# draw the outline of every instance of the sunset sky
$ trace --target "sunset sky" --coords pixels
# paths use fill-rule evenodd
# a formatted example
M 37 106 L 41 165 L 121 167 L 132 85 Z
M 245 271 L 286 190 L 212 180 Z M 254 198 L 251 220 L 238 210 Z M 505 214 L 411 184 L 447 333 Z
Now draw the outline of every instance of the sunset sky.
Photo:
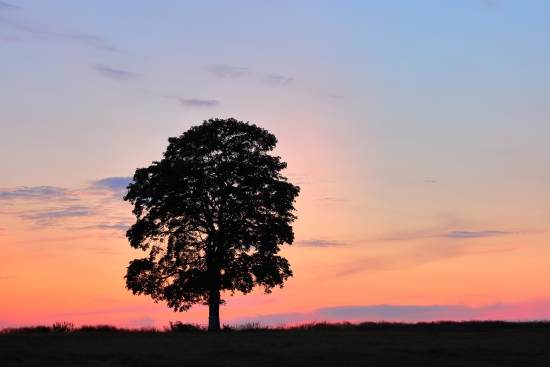
M 221 310 L 222 325 L 254 321 L 266 324 L 291 323 L 316 320 L 395 321 L 550 318 L 550 2 L 545 0 L 437 0 L 277 1 L 7 0 L 0 3 L 0 327 L 43 324 L 66 320 L 81 324 L 111 324 L 128 327 L 167 325 L 169 321 L 207 323 L 207 308 L 198 305 L 185 313 L 174 313 L 167 306 L 126 290 L 124 278 L 128 262 L 145 254 L 128 246 L 124 231 L 134 222 L 131 205 L 121 200 L 135 170 L 161 158 L 169 139 L 210 118 L 234 118 L 262 126 L 280 140 L 274 153 L 288 163 L 287 178 L 302 189 L 296 203 L 295 244 L 283 246 L 282 255 L 288 259 L 295 276 L 271 294 L 230 295 Z

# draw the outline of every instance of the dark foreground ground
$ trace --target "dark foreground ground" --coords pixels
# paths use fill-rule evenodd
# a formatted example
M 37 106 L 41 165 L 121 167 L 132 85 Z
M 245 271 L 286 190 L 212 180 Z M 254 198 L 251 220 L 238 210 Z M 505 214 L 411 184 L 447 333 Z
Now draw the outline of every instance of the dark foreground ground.
M 550 366 L 550 324 L 546 327 L 482 328 L 382 328 L 319 330 L 267 330 L 229 331 L 216 333 L 198 332 L 147 332 L 115 331 L 7 333 L 0 334 L 0 366 L 217 366 L 546 366 Z

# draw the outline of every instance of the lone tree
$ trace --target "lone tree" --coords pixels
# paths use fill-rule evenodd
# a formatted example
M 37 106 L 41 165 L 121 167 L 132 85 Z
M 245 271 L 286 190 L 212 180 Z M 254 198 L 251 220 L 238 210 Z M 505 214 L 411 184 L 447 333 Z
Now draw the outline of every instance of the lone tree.
M 293 275 L 288 261 L 277 254 L 284 243 L 292 244 L 294 235 L 291 224 L 296 218 L 293 205 L 300 190 L 279 173 L 288 166 L 276 156 L 269 155 L 277 143 L 276 137 L 262 128 L 230 118 L 226 119 L 211 119 L 191 128 L 180 136 L 171 138 L 163 159 L 146 168 L 137 169 L 124 199 L 134 205 L 133 213 L 138 220 L 126 233 L 132 247 L 149 252 L 149 256 L 131 261 L 127 269 L 126 288 L 136 294 L 150 295 L 155 302 L 164 301 L 175 311 L 185 311 L 198 302 L 209 306 L 209 331 L 220 330 L 219 307 L 223 302 L 221 292 L 233 294 L 237 291 L 247 294 L 260 285 L 267 294 L 276 286 L 283 287 L 283 282 Z

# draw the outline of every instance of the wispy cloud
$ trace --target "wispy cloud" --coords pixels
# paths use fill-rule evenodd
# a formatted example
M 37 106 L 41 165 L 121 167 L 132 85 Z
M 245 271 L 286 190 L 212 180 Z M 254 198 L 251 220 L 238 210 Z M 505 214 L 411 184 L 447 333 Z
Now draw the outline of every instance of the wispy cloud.
M 13 35 L 0 34 L 0 41 L 9 42 L 20 42 L 24 40 L 21 37 Z
M 520 228 L 505 231 L 501 230 L 462 231 L 461 230 L 455 231 L 440 232 L 433 228 L 431 230 L 430 228 L 421 230 L 409 232 L 403 232 L 381 237 L 375 240 L 367 241 L 368 242 L 404 241 L 408 241 L 420 239 L 437 238 L 464 239 L 470 239 L 486 237 L 508 236 L 517 235 L 525 235 L 540 234 L 540 231 Z
M 120 52 L 121 50 L 111 45 L 110 45 L 109 41 L 102 37 L 94 35 L 83 33 L 52 33 L 53 36 L 61 40 L 65 40 L 74 41 L 92 47 L 102 50 L 106 51 L 115 52 Z
M 501 236 L 512 235 L 516 235 L 535 234 L 540 232 L 524 229 L 514 229 L 516 230 L 508 231 L 487 230 L 479 231 L 453 231 L 441 234 L 436 237 L 442 237 L 458 239 L 466 239 L 488 237 Z
M 0 24 L 10 29 L 15 32 L 20 32 L 24 35 L 38 41 L 58 40 L 63 41 L 71 41 L 75 42 L 106 51 L 121 51 L 111 45 L 105 38 L 96 35 L 79 32 L 67 32 L 51 30 L 51 27 L 31 25 L 27 22 L 16 21 L 11 18 L 6 16 L 0 16 Z M 3 15 L 7 14 L 6 10 L 21 9 L 20 7 L 4 2 L 0 2 L 0 9 Z M 2 36 L 3 39 L 7 38 L 8 41 L 21 41 L 25 39 L 19 35 L 11 35 L 7 36 Z
M 119 51 L 118 49 L 110 45 L 108 41 L 102 37 L 83 33 L 65 33 L 45 30 L 27 25 L 5 18 L 0 18 L 0 24 L 12 29 L 12 30 L 22 32 L 28 36 L 32 36 L 34 40 L 42 41 L 46 41 L 51 39 L 73 41 L 89 46 L 107 51 Z M 21 36 L 17 35 L 11 37 L 17 37 L 18 40 L 24 40 Z
M 107 196 L 125 191 L 127 186 L 132 182 L 133 178 L 129 176 L 127 177 L 109 177 L 99 180 L 94 180 L 90 182 L 90 186 L 78 189 L 70 189 L 61 187 L 49 186 L 39 186 L 29 187 L 25 186 L 12 188 L 0 188 L 0 200 L 24 200 L 49 201 L 75 201 L 84 196 L 96 195 Z
M 129 229 L 130 225 L 126 224 L 117 224 L 111 225 L 101 224 L 94 227 L 101 229 L 110 229 L 123 230 L 125 231 Z
M 262 77 L 262 81 L 273 86 L 280 86 L 289 85 L 293 83 L 294 82 L 294 78 L 289 78 L 279 75 L 275 74 L 272 74 Z
M 29 187 L 9 188 L 5 188 L 0 190 L 0 199 L 42 199 L 40 200 L 49 199 L 66 199 L 69 194 L 68 190 L 63 188 L 48 186 L 40 186 L 36 187 Z
M 481 256 L 499 253 L 515 251 L 523 246 L 523 241 L 511 241 L 506 242 L 500 241 L 474 241 L 478 238 L 529 235 L 533 235 L 543 233 L 539 231 L 524 229 L 515 229 L 506 231 L 489 230 L 477 231 L 461 231 L 437 232 L 430 230 L 419 231 L 415 233 L 402 234 L 391 237 L 359 241 L 353 241 L 366 244 L 371 243 L 397 241 L 406 242 L 401 246 L 402 250 L 397 253 L 377 256 L 359 257 L 348 262 L 333 266 L 330 277 L 345 277 L 357 273 L 387 271 L 417 266 L 446 259 L 464 256 Z
M 297 173 L 287 173 L 287 175 L 289 179 L 293 184 L 300 185 L 306 185 L 311 184 L 312 180 L 311 174 Z
M 300 313 L 287 313 L 236 317 L 235 322 L 260 322 L 267 325 L 290 324 L 317 320 L 330 321 L 352 321 L 356 322 L 369 321 L 383 321 L 406 322 L 436 321 L 445 320 L 454 321 L 477 320 L 533 320 L 550 318 L 550 300 L 536 300 L 513 304 L 496 303 L 480 307 L 472 307 L 464 305 L 396 305 L 386 304 L 362 306 L 345 306 L 320 308 L 310 312 Z
M 327 205 L 333 205 L 337 203 L 348 201 L 347 199 L 334 198 L 330 197 L 324 197 L 326 198 L 318 199 L 323 202 Z
M 154 324 L 155 320 L 149 317 L 142 317 L 144 318 L 134 319 L 129 319 L 128 323 L 127 325 L 131 327 L 140 327 L 149 326 Z
M 297 241 L 296 240 L 295 245 L 303 247 L 330 247 L 341 246 L 346 245 L 343 243 L 338 241 L 321 239 L 310 239 L 308 240 L 303 240 Z
M 137 73 L 132 72 L 119 69 L 112 68 L 107 66 L 98 64 L 95 64 L 91 67 L 102 76 L 104 77 L 121 81 L 133 80 L 142 76 Z
M 11 280 L 17 278 L 16 276 L 11 276 L 7 275 L 9 276 L 0 276 L 0 280 Z
M 2 1 L 0 1 L 0 11 L 9 10 L 19 9 L 21 7 L 14 5 L 10 4 Z
M 341 100 L 346 98 L 346 96 L 338 94 L 320 94 L 320 96 L 328 98 L 335 100 Z
M 215 64 L 213 65 L 209 65 L 204 68 L 213 75 L 219 77 L 226 78 L 247 77 L 253 74 L 251 70 L 246 68 L 234 67 L 227 65 Z
M 126 187 L 133 181 L 133 177 L 111 177 L 99 180 L 92 181 L 92 186 L 103 187 L 116 191 L 126 190 Z
M 105 178 L 88 182 L 88 186 L 80 188 L 63 188 L 47 186 L 0 189 L 0 204 L 4 204 L 0 213 L 0 221 L 4 223 L 10 223 L 10 233 L 27 230 L 29 226 L 38 231 L 47 230 L 54 227 L 67 231 L 80 233 L 75 237 L 71 237 L 66 240 L 73 240 L 84 238 L 122 238 L 134 219 L 131 210 L 131 205 L 122 200 L 126 187 L 133 178 L 120 176 Z M 40 238 L 41 242 L 52 240 L 51 234 L 45 232 Z M 5 236 L 7 232 L 0 231 L 0 236 Z M 25 244 L 29 245 L 32 241 L 27 239 Z M 64 241 L 57 237 L 54 242 Z
M 488 230 L 475 232 L 467 231 L 454 231 L 447 233 L 439 235 L 442 237 L 462 239 L 475 238 L 485 237 L 498 236 L 502 236 L 512 234 L 511 232 L 500 231 Z
M 102 179 L 90 181 L 87 187 L 73 189 L 49 186 L 6 188 L 0 189 L 0 203 L 4 204 L 2 215 L 7 215 L 17 217 L 25 221 L 32 221 L 37 227 L 49 227 L 63 222 L 67 230 L 91 230 L 96 229 L 110 231 L 112 235 L 120 236 L 121 231 L 126 230 L 129 226 L 131 214 L 122 198 L 126 190 L 126 186 L 132 181 L 132 177 L 110 177 Z
M 39 224 L 45 225 L 55 221 L 62 218 L 73 217 L 80 217 L 92 215 L 94 212 L 89 207 L 80 205 L 73 206 L 68 206 L 70 207 L 55 210 L 40 212 L 32 214 L 27 214 L 21 215 L 22 219 L 35 221 Z
M 131 177 L 110 177 L 91 181 L 89 187 L 77 189 L 72 189 L 49 186 L 22 187 L 10 188 L 0 188 L 0 200 L 29 200 L 49 202 L 54 201 L 75 201 L 84 196 L 109 196 L 114 193 L 119 194 L 124 191 L 128 185 L 134 179 Z
M 91 248 L 90 250 L 97 253 L 109 255 L 117 255 L 121 253 L 113 249 L 109 247 L 105 247 L 103 248 Z
M 96 229 L 110 231 L 119 235 L 123 236 L 126 231 L 131 227 L 131 224 L 127 223 L 121 223 L 111 224 L 99 223 L 101 224 L 89 225 L 77 228 L 79 230 L 85 230 Z
M 188 99 L 178 98 L 180 105 L 188 107 L 207 108 L 219 107 L 221 105 L 219 101 L 215 100 L 192 99 Z
M 403 267 L 404 264 L 416 264 L 418 263 L 404 256 L 388 256 L 379 258 L 371 257 L 358 259 L 346 264 L 338 264 L 335 268 L 335 272 L 329 276 L 333 278 L 345 277 L 356 273 L 369 272 L 384 271 L 399 267 Z
M 263 83 L 268 84 L 275 87 L 280 86 L 288 86 L 294 82 L 294 78 L 288 77 L 273 73 L 265 73 L 253 71 L 247 68 L 237 67 L 221 64 L 215 64 L 211 65 L 208 65 L 204 68 L 207 72 L 216 77 L 225 78 L 243 78 L 252 77 Z

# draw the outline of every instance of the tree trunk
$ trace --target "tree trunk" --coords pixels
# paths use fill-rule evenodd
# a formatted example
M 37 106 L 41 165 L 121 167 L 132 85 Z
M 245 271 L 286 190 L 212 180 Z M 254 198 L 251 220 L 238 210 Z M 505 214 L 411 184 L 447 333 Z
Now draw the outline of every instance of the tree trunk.
M 208 331 L 221 331 L 220 324 L 219 314 L 220 300 L 220 294 L 219 290 L 215 290 L 210 292 L 209 303 L 209 318 Z

